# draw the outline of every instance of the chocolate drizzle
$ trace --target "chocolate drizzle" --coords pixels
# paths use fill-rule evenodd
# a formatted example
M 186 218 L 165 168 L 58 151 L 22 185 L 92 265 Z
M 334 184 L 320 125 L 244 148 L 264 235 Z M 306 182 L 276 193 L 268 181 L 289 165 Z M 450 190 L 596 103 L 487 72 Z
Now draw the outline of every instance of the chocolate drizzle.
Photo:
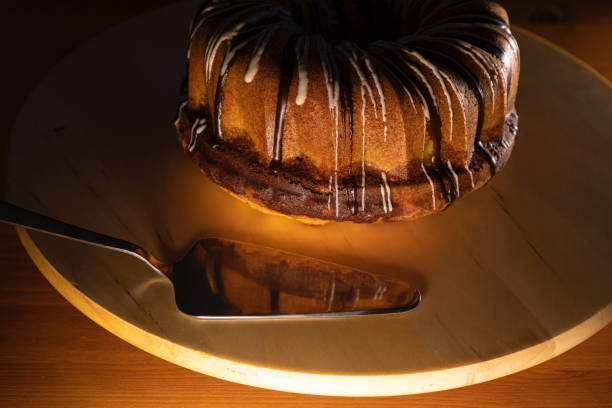
M 215 134 L 217 135 L 218 139 L 223 140 L 223 132 L 221 122 L 221 118 L 223 107 L 224 88 L 227 77 L 229 73 L 229 69 L 222 74 L 217 83 L 215 95 L 215 108 L 214 110 L 215 114 L 213 123 Z M 228 69 L 233 65 L 233 61 L 230 61 Z
M 354 105 L 352 91 L 352 86 L 350 74 L 348 68 L 348 64 L 339 64 L 339 75 L 341 84 L 340 89 L 341 114 L 343 138 L 344 144 L 346 145 L 348 135 L 349 151 L 349 163 L 353 163 L 353 146 L 354 124 Z M 352 176 L 352 166 L 349 166 L 349 176 Z M 336 58 L 339 59 L 340 55 L 336 52 Z
M 278 170 L 282 165 L 282 143 L 285 119 L 287 107 L 288 96 L 293 76 L 294 78 L 295 52 L 295 46 L 298 36 L 295 34 L 290 37 L 285 45 L 283 52 L 281 56 L 280 65 L 282 67 L 280 76 L 277 103 L 276 107 L 275 122 L 273 157 L 270 165 L 274 170 Z
M 326 81 L 331 134 L 317 135 L 325 145 L 332 137 L 335 154 L 333 174 L 321 175 L 325 185 L 317 191 L 328 195 L 329 211 L 338 219 L 350 219 L 360 212 L 392 213 L 390 186 L 403 185 L 393 169 L 378 169 L 373 162 L 366 165 L 365 147 L 373 129 L 384 129 L 384 141 L 387 141 L 387 116 L 385 94 L 393 90 L 399 102 L 404 123 L 410 123 L 417 111 L 422 115 L 425 129 L 422 152 L 412 152 L 422 160 L 411 168 L 423 169 L 410 174 L 404 183 L 430 183 L 432 191 L 432 210 L 444 207 L 466 192 L 459 176 L 469 173 L 469 184 L 476 189 L 469 154 L 460 161 L 451 155 L 453 132 L 467 132 L 467 124 L 458 131 L 453 130 L 454 111 L 459 92 L 451 81 L 456 78 L 464 83 L 476 100 L 477 110 L 473 147 L 480 157 L 478 162 L 487 161 L 492 176 L 505 161 L 500 162 L 499 146 L 511 148 L 504 135 L 486 135 L 485 142 L 480 138 L 484 128 L 496 129 L 499 113 L 493 105 L 493 98 L 498 96 L 497 88 L 483 88 L 482 81 L 487 79 L 498 85 L 504 77 L 507 110 L 513 110 L 512 85 L 518 72 L 518 48 L 504 17 L 481 0 L 390 0 L 383 2 L 371 0 L 219 0 L 204 2 L 191 26 L 192 36 L 200 29 L 205 30 L 204 51 L 204 78 L 207 91 L 214 87 L 211 105 L 199 109 L 207 112 L 215 139 L 224 142 L 223 117 L 224 90 L 238 54 L 252 58 L 244 77 L 246 84 L 255 81 L 260 59 L 278 61 L 279 73 L 271 154 L 266 165 L 271 173 L 279 175 L 283 172 L 283 147 L 286 117 L 302 107 L 313 92 L 308 92 L 309 71 L 319 64 Z M 355 109 L 361 110 L 363 134 L 362 152 L 354 156 Z M 365 204 L 366 190 L 380 187 L 382 194 L 381 208 Z M 503 117 L 506 132 L 513 138 L 517 133 L 516 116 Z M 354 83 L 361 84 L 361 97 L 353 95 Z M 288 98 L 292 84 L 297 84 L 295 100 Z M 360 175 L 355 174 L 354 159 L 361 160 Z M 405 126 L 406 138 L 414 137 L 414 132 Z M 495 119 L 485 119 L 485 112 L 493 112 Z M 441 195 L 447 203 L 439 204 L 435 198 Z M 380 17 L 382 24 L 370 23 Z M 389 132 L 398 132 L 392 123 Z M 224 59 L 221 64 L 215 62 L 216 57 Z M 384 149 L 373 142 L 374 149 Z M 385 186 L 379 182 L 382 173 Z
M 495 25 L 505 30 L 509 33 L 509 31 L 506 24 L 502 18 L 494 14 L 464 14 L 450 17 L 437 21 L 436 24 L 443 24 L 459 22 L 463 23 L 476 24 L 482 23 Z
M 484 120 L 485 102 L 484 94 L 481 83 L 477 79 L 473 73 L 457 58 L 452 58 L 448 55 L 438 51 L 430 47 L 427 48 L 419 45 L 411 44 L 411 48 L 421 52 L 430 59 L 446 66 L 454 70 L 454 72 L 460 75 L 469 87 L 476 97 L 478 104 L 478 111 L 477 126 L 475 136 L 475 145 L 480 152 L 484 154 L 485 159 L 489 162 L 491 171 L 494 174 L 496 170 L 496 163 L 494 159 L 488 151 L 484 147 L 480 140 L 480 136 L 482 129 Z M 430 42 L 441 42 L 444 40 L 438 39 L 431 39 Z
M 411 76 L 409 72 L 418 72 L 423 75 L 418 67 L 413 65 L 406 59 L 401 54 L 402 49 L 395 45 L 390 43 L 379 42 L 375 44 L 377 49 L 382 53 L 378 61 L 387 65 L 396 74 L 406 82 L 403 85 L 418 89 L 426 102 L 430 117 L 427 125 L 428 133 L 434 135 L 434 162 L 432 166 L 429 166 L 434 177 L 443 188 L 443 196 L 447 202 L 453 202 L 456 198 L 455 190 L 457 190 L 453 176 L 449 174 L 449 170 L 443 163 L 441 159 L 442 129 L 441 120 L 439 116 L 435 96 L 422 80 Z M 394 62 L 398 62 L 397 66 Z

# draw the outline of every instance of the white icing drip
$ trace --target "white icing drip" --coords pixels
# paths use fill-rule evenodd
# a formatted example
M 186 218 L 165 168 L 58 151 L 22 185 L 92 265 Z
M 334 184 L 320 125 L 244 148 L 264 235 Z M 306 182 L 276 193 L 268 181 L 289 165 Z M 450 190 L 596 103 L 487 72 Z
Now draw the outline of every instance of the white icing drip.
M 339 206 L 338 183 L 338 139 L 339 135 L 338 128 L 338 107 L 336 106 L 334 110 L 335 112 L 335 195 L 336 217 L 340 216 L 339 215 Z
M 331 292 L 328 301 L 328 307 L 327 312 L 331 311 L 333 305 L 333 301 L 335 294 L 335 277 L 332 282 Z
M 230 40 L 237 35 L 240 31 L 246 24 L 246 22 L 242 22 L 234 27 L 234 29 L 228 32 L 223 33 L 216 41 L 211 41 L 208 45 L 207 50 L 208 52 L 208 47 L 211 47 L 211 53 L 206 52 L 207 58 L 205 58 L 206 63 L 205 68 L 205 75 L 206 81 L 209 81 L 212 74 L 212 69 L 216 55 L 218 49 L 223 42 L 227 40 Z
M 253 53 L 245 74 L 244 79 L 245 83 L 251 83 L 256 75 L 258 71 L 259 65 L 260 60 L 264 52 L 267 45 L 271 38 L 273 33 L 280 25 L 279 23 L 271 28 L 261 36 L 256 48 Z
M 338 117 L 339 87 L 339 83 L 336 78 L 331 76 L 332 72 L 328 71 L 328 64 L 331 69 L 331 62 L 328 55 L 322 46 L 323 42 L 322 38 L 318 48 L 321 60 L 321 64 L 325 79 L 328 96 L 328 104 L 330 112 L 334 119 L 335 145 L 335 165 L 334 169 L 335 179 L 335 209 L 336 217 L 339 217 L 339 206 L 338 183 L 338 139 L 339 135 L 338 128 Z
M 206 19 L 207 18 L 202 18 L 194 28 L 191 32 L 190 39 L 190 44 L 191 42 L 191 41 L 199 29 L 204 23 Z M 202 12 L 202 15 L 206 13 L 215 7 L 209 6 Z
M 359 303 L 360 297 L 360 287 L 357 287 L 355 296 L 353 304 L 353 309 L 356 309 Z
M 332 189 L 333 176 L 330 176 L 329 183 L 329 190 L 328 201 L 327 206 L 329 211 L 331 209 L 331 205 Z
M 199 119 L 197 119 L 193 124 L 190 133 L 190 138 L 187 148 L 190 152 L 192 151 L 192 147 L 193 145 L 194 147 L 197 136 L 195 131 L 199 123 Z
M 388 212 L 387 205 L 386 201 L 385 190 L 382 184 L 380 184 L 380 188 L 382 199 L 383 209 L 384 213 L 386 213 Z
M 328 70 L 327 64 L 329 64 L 328 56 L 326 55 L 324 58 L 322 48 L 319 46 L 319 53 L 320 53 L 322 69 L 324 74 L 328 97 L 328 105 L 331 113 L 338 107 L 339 91 L 339 85 L 335 78 L 331 78 L 330 72 Z
M 424 165 L 425 154 L 426 140 L 427 135 L 426 126 L 426 122 L 429 121 L 429 112 L 425 101 L 423 95 L 418 91 L 417 95 L 421 101 L 421 105 L 425 108 L 426 115 L 423 119 L 423 139 L 421 159 L 421 167 L 429 183 L 431 188 L 432 204 L 433 210 L 436 210 L 437 206 L 435 194 L 435 186 Z M 436 160 L 432 157 L 432 162 Z
M 365 114 L 365 106 L 366 102 L 365 97 L 364 86 L 361 86 L 362 106 L 361 112 L 362 118 L 362 159 L 361 163 L 362 183 L 362 211 L 365 211 L 365 198 L 366 184 L 365 161 L 365 146 L 366 142 L 365 121 L 366 123 Z
M 436 67 L 436 72 L 443 78 L 442 85 L 443 91 L 447 99 L 449 107 L 450 118 L 449 119 L 449 128 L 450 126 L 449 135 L 449 141 L 452 141 L 453 137 L 454 130 L 453 125 L 453 117 L 452 100 L 450 95 L 448 91 L 447 83 L 452 84 L 451 80 L 445 73 L 440 71 Z M 467 133 L 466 135 L 466 143 L 467 141 Z
M 307 97 L 308 81 L 308 69 L 307 65 L 308 61 L 309 43 L 308 38 L 305 38 L 302 47 L 302 53 L 296 52 L 298 64 L 298 86 L 296 98 L 296 105 L 302 105 L 305 101 Z
M 207 126 L 206 119 L 202 118 L 200 122 L 201 122 L 200 127 L 199 125 L 196 129 L 196 133 L 198 136 L 202 134 L 203 133 Z
M 190 152 L 193 152 L 197 144 L 197 140 L 199 136 L 203 133 L 207 126 L 206 118 L 202 118 L 196 120 L 192 126 L 190 136 L 190 140 L 187 146 L 187 150 Z
M 384 140 L 386 143 L 387 137 L 387 127 L 386 110 L 386 106 L 385 99 L 380 79 L 373 68 L 370 60 L 366 55 L 365 62 L 367 67 L 371 75 L 374 80 L 380 98 L 381 106 L 382 117 L 384 126 Z
M 357 57 L 353 50 L 351 50 L 351 55 L 346 57 L 354 69 L 360 80 L 361 86 L 365 88 L 368 92 L 371 101 L 374 108 L 375 118 L 378 118 L 377 113 L 377 106 L 374 98 L 372 89 L 363 72 L 360 68 L 357 62 Z
M 339 215 L 339 204 L 338 185 L 338 172 L 336 169 L 335 174 L 335 208 L 336 216 L 338 219 Z M 336 157 L 336 161 L 337 163 L 337 159 Z
M 421 166 L 430 184 L 432 191 L 432 196 L 433 208 L 436 209 L 435 191 L 433 182 L 425 169 L 423 161 L 425 152 L 426 136 L 426 123 L 429 119 L 429 112 L 428 107 L 422 96 L 420 92 L 417 91 L 417 95 L 421 102 L 421 106 L 423 109 L 424 116 L 423 117 L 423 140 L 421 160 Z M 402 87 L 411 105 L 412 109 L 416 109 L 415 101 L 412 95 L 406 87 L 402 85 Z M 389 202 L 392 210 L 392 206 L 390 194 L 390 188 L 388 192 L 389 196 Z M 387 174 L 383 173 L 384 179 L 386 183 L 386 175 Z
M 415 67 L 410 61 L 406 61 L 406 65 L 418 78 L 426 87 L 429 93 L 432 97 L 432 101 L 435 107 L 437 107 L 437 103 L 436 101 L 435 94 L 429 82 L 425 77 L 419 68 Z M 423 105 L 427 107 L 426 112 L 426 116 L 429 121 L 430 118 L 430 113 L 426 103 Z M 409 53 L 408 50 L 404 52 Z
M 423 65 L 427 67 L 436 78 L 437 78 L 441 85 L 441 87 L 447 101 L 449 109 L 449 139 L 452 140 L 453 130 L 453 114 L 450 95 L 447 90 L 446 85 L 442 77 L 442 73 L 438 70 L 436 66 L 431 63 L 426 59 L 419 53 L 415 51 L 405 51 L 405 53 L 414 57 Z M 437 106 L 435 95 L 433 91 L 427 80 L 423 79 L 428 87 L 434 100 L 434 104 Z
M 190 35 L 189 43 L 191 44 L 194 36 L 200 28 L 205 22 L 208 18 L 209 17 L 205 15 L 215 9 L 218 6 L 213 5 L 205 8 L 200 14 L 200 16 L 203 16 L 195 27 L 192 28 Z M 190 59 L 190 51 L 191 47 L 189 47 L 188 50 L 187 54 L 187 58 Z M 213 11 L 213 17 L 215 13 Z
M 235 47 L 232 47 L 232 45 L 230 41 L 228 44 L 228 50 L 226 53 L 221 67 L 219 76 L 221 77 L 225 74 L 228 69 L 230 63 L 234 57 L 237 51 L 244 47 L 249 41 L 249 40 L 243 42 Z
M 419 93 L 419 98 L 421 101 L 421 105 L 423 109 L 424 115 L 424 121 L 428 122 L 431 118 L 429 107 L 425 100 L 424 101 L 424 97 Z
M 381 176 L 384 183 L 386 193 L 387 197 L 387 205 L 389 212 L 393 212 L 393 208 L 391 200 L 391 196 L 390 187 L 388 183 L 387 176 L 385 172 L 382 172 Z
M 425 167 L 423 163 L 421 163 L 421 167 L 428 180 L 431 187 L 432 197 L 433 208 L 434 210 L 437 208 L 435 194 L 435 188 L 434 184 Z
M 340 91 L 339 82 L 336 80 L 334 80 L 334 93 L 335 97 L 334 102 L 334 108 L 337 112 L 338 108 L 339 97 Z
M 409 61 L 405 60 L 406 65 L 424 84 L 427 88 L 433 100 L 434 106 L 436 106 L 435 94 L 433 94 L 433 90 L 423 74 L 419 68 L 415 66 Z M 429 121 L 431 116 L 430 115 L 429 107 L 420 91 L 419 92 L 418 88 L 414 90 L 421 102 L 421 106 L 426 120 Z M 409 90 L 402 84 L 402 86 L 406 94 L 409 98 L 411 103 L 414 107 L 415 102 Z M 385 47 L 389 48 L 388 46 Z
M 178 112 L 178 116 L 174 123 L 174 126 L 177 127 L 180 120 L 180 115 L 181 115 L 184 108 L 188 105 L 188 101 L 186 100 L 179 105 Z
M 381 300 L 388 289 L 386 285 L 383 284 L 378 286 L 373 298 L 373 300 Z
M 459 180 L 458 176 L 454 170 L 450 160 L 447 161 L 447 166 L 451 172 L 452 176 L 453 176 L 456 192 L 457 197 L 461 196 L 460 195 L 460 191 Z
M 206 49 L 205 58 L 206 63 L 205 70 L 205 75 L 206 81 L 210 81 L 212 70 L 218 49 L 224 41 L 232 40 L 236 36 L 237 36 L 244 27 L 262 18 L 274 15 L 278 13 L 278 9 L 270 9 L 253 15 L 237 24 L 232 27 L 231 29 L 227 30 L 220 35 L 214 36 L 214 39 L 209 42 Z
M 474 188 L 475 186 L 473 175 L 473 174 L 468 165 L 469 164 L 465 164 L 464 167 L 468 173 L 470 177 L 471 187 Z
M 488 70 L 485 66 L 486 62 L 491 63 L 491 59 L 487 61 L 489 55 L 483 51 L 469 43 L 460 40 L 456 40 L 458 44 L 462 47 L 464 51 L 468 53 L 473 59 L 472 59 L 479 67 L 482 71 L 489 79 L 489 81 L 484 81 L 483 85 L 487 86 L 489 91 L 490 104 L 491 108 L 495 106 L 495 93 L 493 88 L 491 75 Z
M 296 105 L 303 105 L 306 100 L 307 95 L 308 83 L 308 73 L 306 68 L 300 67 L 298 74 L 298 88 L 296 98 Z

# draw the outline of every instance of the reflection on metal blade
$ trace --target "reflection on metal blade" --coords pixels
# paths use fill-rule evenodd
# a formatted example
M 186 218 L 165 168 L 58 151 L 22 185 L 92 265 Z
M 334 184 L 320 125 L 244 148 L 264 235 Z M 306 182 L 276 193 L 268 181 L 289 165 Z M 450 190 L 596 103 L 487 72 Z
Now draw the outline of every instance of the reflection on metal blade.
M 413 308 L 420 301 L 420 294 L 412 285 L 397 279 L 392 279 L 340 265 L 263 246 L 224 239 L 204 239 L 192 249 L 190 258 L 180 265 L 176 265 L 170 276 L 175 286 L 176 302 L 180 310 L 190 315 L 223 316 L 268 316 L 358 314 L 401 312 Z

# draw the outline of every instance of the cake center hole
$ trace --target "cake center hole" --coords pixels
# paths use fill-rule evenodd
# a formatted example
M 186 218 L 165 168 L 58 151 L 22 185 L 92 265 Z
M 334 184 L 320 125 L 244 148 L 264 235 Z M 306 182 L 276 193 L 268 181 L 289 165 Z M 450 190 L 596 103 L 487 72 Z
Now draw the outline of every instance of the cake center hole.
M 399 37 L 410 33 L 411 29 L 409 22 L 399 22 L 399 15 L 394 15 L 391 1 L 350 0 L 293 0 L 291 10 L 294 20 L 310 35 L 319 34 L 333 45 L 346 41 L 352 42 L 363 48 L 367 47 L 370 43 L 378 41 L 394 41 Z

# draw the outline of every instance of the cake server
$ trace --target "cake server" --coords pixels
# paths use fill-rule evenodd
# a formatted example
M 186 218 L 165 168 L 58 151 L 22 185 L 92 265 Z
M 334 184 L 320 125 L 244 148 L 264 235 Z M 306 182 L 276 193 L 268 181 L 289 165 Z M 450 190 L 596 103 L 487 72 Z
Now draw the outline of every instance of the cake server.
M 175 263 L 163 263 L 143 249 L 129 242 L 75 226 L 25 209 L 0 200 L 0 221 L 13 225 L 121 252 L 137 258 L 154 271 L 168 279 L 174 287 L 176 305 L 183 313 L 204 319 L 243 319 L 312 317 L 325 318 L 361 315 L 399 313 L 407 311 L 417 306 L 421 298 L 420 291 L 402 280 L 389 278 L 341 265 L 256 244 L 221 238 L 209 238 L 198 241 Z

